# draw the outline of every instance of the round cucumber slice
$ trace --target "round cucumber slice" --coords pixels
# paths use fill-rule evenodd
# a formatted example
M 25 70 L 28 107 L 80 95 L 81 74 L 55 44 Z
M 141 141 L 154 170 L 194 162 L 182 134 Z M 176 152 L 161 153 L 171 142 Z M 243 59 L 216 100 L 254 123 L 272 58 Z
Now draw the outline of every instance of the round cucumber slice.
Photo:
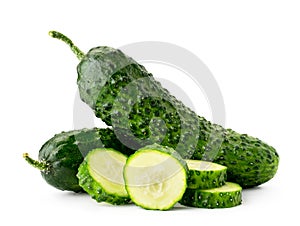
M 154 210 L 167 210 L 171 208 L 182 198 L 187 186 L 187 166 L 186 164 L 177 152 L 170 148 L 157 145 L 149 145 L 139 150 L 128 158 L 127 162 L 124 168 L 124 177 L 127 191 L 132 201 L 137 205 L 142 207 L 142 208 Z
M 187 160 L 189 159 L 185 160 L 187 164 L 189 169 L 188 188 L 195 189 L 206 189 L 219 187 L 225 184 L 225 183 L 227 176 L 226 172 L 227 168 L 227 167 L 222 165 L 206 161 L 196 160 Z
M 242 187 L 236 183 L 226 182 L 222 187 L 209 189 L 186 189 L 186 191 L 179 203 L 186 206 L 196 207 L 203 208 L 227 208 L 236 206 L 242 203 Z
M 98 202 L 106 202 L 117 205 L 122 204 L 127 204 L 130 200 L 126 190 L 124 181 L 123 176 L 123 169 L 127 159 L 127 157 L 121 153 L 113 149 L 108 149 L 102 148 L 92 150 L 86 157 L 81 165 L 80 165 L 77 176 L 79 179 L 79 183 L 82 188 L 94 199 Z

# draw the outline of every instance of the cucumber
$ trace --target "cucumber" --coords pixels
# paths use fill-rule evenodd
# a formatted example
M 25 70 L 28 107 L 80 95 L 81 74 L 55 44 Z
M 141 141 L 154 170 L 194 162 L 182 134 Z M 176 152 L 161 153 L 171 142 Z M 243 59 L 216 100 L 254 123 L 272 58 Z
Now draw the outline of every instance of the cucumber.
M 64 190 L 78 192 L 82 192 L 83 190 L 79 184 L 78 179 L 76 176 L 79 166 L 88 152 L 93 149 L 102 147 L 118 149 L 120 151 L 125 154 L 129 154 L 133 152 L 119 141 L 112 130 L 108 128 L 104 129 L 93 128 L 93 129 L 74 130 L 57 134 L 46 142 L 39 151 L 38 161 L 29 157 L 28 153 L 24 153 L 23 156 L 28 163 L 40 170 L 42 176 L 48 184 L 60 190 Z
M 222 166 L 222 165 L 210 162 L 198 160 L 185 160 L 189 169 L 189 171 L 188 188 L 195 189 L 207 189 L 212 188 L 219 187 L 225 184 L 227 176 L 226 172 L 227 168 L 226 166 Z
M 102 119 L 107 125 L 112 127 L 119 140 L 127 146 L 136 150 L 146 145 L 157 143 L 174 148 L 184 158 L 211 161 L 227 166 L 228 180 L 235 182 L 246 188 L 262 184 L 273 178 L 277 170 L 279 162 L 279 155 L 273 147 L 256 138 L 244 134 L 240 134 L 230 129 L 226 129 L 219 125 L 211 123 L 203 117 L 199 116 L 163 88 L 145 68 L 119 50 L 105 46 L 93 48 L 86 54 L 78 49 L 69 38 L 56 31 L 49 31 L 50 35 L 67 43 L 80 61 L 77 67 L 78 76 L 77 81 L 81 99 L 93 109 L 96 116 Z
M 241 186 L 235 183 L 227 182 L 222 186 L 217 188 L 207 189 L 187 189 L 179 203 L 183 205 L 188 206 L 202 208 L 227 208 L 236 206 L 242 204 L 242 190 Z
M 129 157 L 124 168 L 124 178 L 126 186 L 126 189 L 132 201 L 137 205 L 145 209 L 156 210 L 166 210 L 170 209 L 182 198 L 187 186 L 187 166 L 184 160 L 180 156 L 180 155 L 171 148 L 153 144 L 142 148 Z
M 83 162 L 79 167 L 77 177 L 78 177 L 80 186 L 94 199 L 98 202 L 106 202 L 115 205 L 119 205 L 129 203 L 130 199 L 125 188 L 125 185 L 123 177 L 123 169 L 127 159 L 127 157 L 121 153 L 113 149 L 97 148 L 88 153 Z

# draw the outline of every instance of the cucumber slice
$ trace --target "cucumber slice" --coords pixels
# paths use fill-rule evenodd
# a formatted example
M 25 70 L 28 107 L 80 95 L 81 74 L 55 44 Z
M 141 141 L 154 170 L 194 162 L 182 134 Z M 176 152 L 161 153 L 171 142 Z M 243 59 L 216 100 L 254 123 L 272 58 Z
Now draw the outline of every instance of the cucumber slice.
M 180 156 L 180 155 L 171 148 L 165 147 L 155 144 L 154 145 L 150 145 L 140 149 L 128 158 L 127 162 L 124 168 L 124 177 L 127 191 L 132 201 L 137 205 L 145 209 L 158 210 L 166 210 L 170 209 L 182 198 L 187 186 L 187 174 L 188 170 L 185 161 Z
M 77 176 L 79 180 L 79 185 L 94 199 L 98 202 L 107 202 L 115 205 L 119 205 L 129 203 L 130 199 L 125 188 L 125 185 L 123 177 L 123 169 L 127 159 L 127 157 L 121 153 L 113 149 L 98 148 L 91 151 L 85 158 L 82 164 L 80 165 Z
M 222 187 L 209 189 L 187 189 L 185 193 L 179 203 L 183 205 L 188 206 L 203 208 L 224 208 L 233 207 L 241 204 L 242 200 L 242 189 L 240 185 L 230 182 L 226 182 Z
M 187 164 L 189 169 L 188 188 L 195 189 L 206 189 L 219 187 L 225 184 L 225 183 L 227 176 L 226 172 L 227 168 L 227 167 L 222 165 L 206 161 L 196 160 L 185 160 Z

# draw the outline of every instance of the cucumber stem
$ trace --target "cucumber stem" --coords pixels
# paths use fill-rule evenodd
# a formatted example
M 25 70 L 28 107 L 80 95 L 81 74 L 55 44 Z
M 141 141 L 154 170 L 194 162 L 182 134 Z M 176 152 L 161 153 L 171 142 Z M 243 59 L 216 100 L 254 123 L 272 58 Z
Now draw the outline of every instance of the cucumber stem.
M 79 60 L 81 60 L 84 56 L 85 55 L 78 47 L 74 45 L 72 41 L 68 37 L 61 33 L 56 31 L 49 31 L 49 35 L 54 38 L 58 39 L 64 42 L 68 45 L 69 45 L 74 54 L 76 55 Z
M 38 161 L 31 158 L 30 158 L 28 153 L 23 153 L 23 157 L 29 164 L 38 169 L 41 171 L 47 171 L 49 167 L 50 166 L 46 163 L 42 161 Z

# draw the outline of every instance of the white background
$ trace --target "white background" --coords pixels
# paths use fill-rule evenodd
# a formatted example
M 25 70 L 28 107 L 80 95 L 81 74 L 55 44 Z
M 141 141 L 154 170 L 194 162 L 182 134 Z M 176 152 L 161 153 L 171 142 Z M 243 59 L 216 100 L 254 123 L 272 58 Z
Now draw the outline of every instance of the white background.
M 297 169 L 300 157 L 298 141 L 300 121 L 299 99 L 300 95 L 299 83 L 300 69 L 300 1 L 266 1 L 262 0 L 242 1 L 144 1 L 20 1 L 13 1 L 0 2 L 0 25 L 1 32 L 0 53 L 1 141 L 2 161 L 0 165 L 1 181 L 1 225 L 12 225 L 16 223 L 27 225 L 102 225 L 106 224 L 119 225 L 191 224 L 202 225 L 249 225 L 298 222 L 297 215 L 300 201 L 298 192 L 299 176 Z M 45 183 L 37 170 L 29 166 L 22 158 L 22 152 L 28 152 L 36 158 L 41 145 L 56 133 L 73 129 L 73 103 L 76 91 L 76 66 L 78 61 L 67 47 L 56 40 L 51 39 L 47 34 L 52 28 L 70 36 L 84 52 L 93 46 L 103 45 L 117 47 L 137 41 L 162 41 L 172 43 L 188 49 L 195 54 L 208 66 L 218 83 L 222 92 L 226 108 L 226 126 L 243 133 L 247 133 L 260 138 L 276 148 L 281 156 L 278 172 L 274 179 L 255 189 L 245 190 L 243 194 L 243 205 L 234 208 L 214 210 L 178 208 L 168 212 L 147 211 L 132 205 L 117 207 L 97 203 L 86 195 L 80 195 L 56 190 Z M 203 112 L 200 107 L 197 113 L 210 118 L 208 103 L 203 102 Z

